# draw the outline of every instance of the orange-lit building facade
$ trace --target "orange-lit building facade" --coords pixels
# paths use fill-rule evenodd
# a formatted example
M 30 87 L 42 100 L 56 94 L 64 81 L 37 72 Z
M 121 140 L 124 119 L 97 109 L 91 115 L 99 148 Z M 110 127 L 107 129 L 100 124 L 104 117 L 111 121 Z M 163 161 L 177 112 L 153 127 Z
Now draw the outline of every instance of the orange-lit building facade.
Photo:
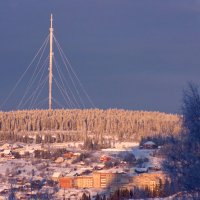
M 139 187 L 137 188 L 145 189 L 147 187 L 151 189 L 152 190 L 154 190 L 156 186 L 161 185 L 159 184 L 164 184 L 168 178 L 166 174 L 162 173 L 142 173 L 144 174 L 140 174 L 132 177 L 132 183 L 134 187 Z
M 74 186 L 78 188 L 92 188 L 93 186 L 93 176 L 77 176 L 79 177 L 75 177 L 74 180 Z
M 59 179 L 59 181 L 60 187 L 65 189 L 68 188 L 73 188 L 74 186 L 74 178 L 72 177 L 63 177 Z
M 86 176 L 68 177 L 64 177 L 59 179 L 61 189 L 62 188 L 111 188 L 128 187 L 132 188 L 136 187 L 139 188 L 144 189 L 147 187 L 151 189 L 151 190 L 155 189 L 156 186 L 160 184 L 164 184 L 167 179 L 166 175 L 162 173 L 145 173 L 133 176 L 129 176 L 128 174 L 122 173 L 97 172 L 92 172 L 94 173 L 90 176 Z

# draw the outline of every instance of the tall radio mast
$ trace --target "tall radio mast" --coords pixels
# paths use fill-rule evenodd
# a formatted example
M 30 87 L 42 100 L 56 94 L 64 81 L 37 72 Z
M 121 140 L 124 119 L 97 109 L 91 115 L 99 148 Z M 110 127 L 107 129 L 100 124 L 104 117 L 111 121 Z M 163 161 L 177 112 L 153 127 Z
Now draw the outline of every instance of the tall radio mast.
M 50 47 L 49 62 L 49 110 L 53 109 L 52 108 L 52 78 L 53 74 L 52 70 L 53 64 L 53 16 L 51 13 L 50 24 L 50 30 L 49 28 L 50 34 Z

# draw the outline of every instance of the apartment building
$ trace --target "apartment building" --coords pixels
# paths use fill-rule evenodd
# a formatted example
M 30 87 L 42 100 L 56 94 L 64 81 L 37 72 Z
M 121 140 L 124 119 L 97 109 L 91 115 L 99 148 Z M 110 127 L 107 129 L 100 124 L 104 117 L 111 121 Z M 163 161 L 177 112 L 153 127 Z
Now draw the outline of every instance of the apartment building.
M 135 176 L 132 177 L 132 185 L 139 188 L 144 189 L 147 187 L 151 189 L 153 191 L 157 185 L 164 184 L 166 181 L 168 179 L 166 174 L 162 173 L 142 173 L 144 174 L 139 174 Z
M 74 187 L 81 188 L 92 188 L 93 186 L 93 176 L 78 176 L 74 178 Z
M 62 188 L 102 188 L 106 188 L 122 186 L 128 184 L 132 181 L 132 177 L 129 176 L 129 175 L 122 172 L 118 173 L 116 172 L 100 171 L 96 171 L 90 176 L 84 176 L 68 177 L 64 177 L 59 179 L 61 189 Z

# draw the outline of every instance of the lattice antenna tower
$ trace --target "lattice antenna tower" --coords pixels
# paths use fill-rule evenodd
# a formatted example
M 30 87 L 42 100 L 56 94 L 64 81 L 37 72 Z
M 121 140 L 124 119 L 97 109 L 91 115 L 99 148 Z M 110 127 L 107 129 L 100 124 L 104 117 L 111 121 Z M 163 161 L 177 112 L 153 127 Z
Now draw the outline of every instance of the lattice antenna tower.
M 50 47 L 49 62 L 49 110 L 53 109 L 52 108 L 52 85 L 53 69 L 53 30 L 54 32 L 53 25 L 53 16 L 51 13 L 50 24 L 50 30 L 49 28 L 50 34 Z

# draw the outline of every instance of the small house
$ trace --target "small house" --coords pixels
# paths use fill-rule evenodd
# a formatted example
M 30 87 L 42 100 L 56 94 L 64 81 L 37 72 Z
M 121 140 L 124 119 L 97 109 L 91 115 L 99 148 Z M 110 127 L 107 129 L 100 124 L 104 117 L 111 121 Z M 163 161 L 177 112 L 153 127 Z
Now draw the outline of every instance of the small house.
M 13 159 L 14 157 L 12 155 L 11 150 L 5 150 L 1 153 L 1 157 L 10 158 L 8 159 Z
M 67 153 L 66 153 L 62 156 L 67 159 L 71 159 L 74 155 L 73 152 L 69 152 Z
M 147 173 L 148 172 L 148 168 L 147 167 L 144 167 L 140 168 L 135 168 L 135 172 L 138 173 Z
M 60 176 L 61 178 L 61 173 L 59 172 L 54 172 L 51 178 L 53 181 L 59 181 Z
M 142 146 L 144 147 L 142 148 L 149 149 L 156 149 L 157 147 L 157 145 L 152 141 L 149 141 L 145 142 Z
M 7 143 L 5 143 L 5 144 L 1 146 L 2 151 L 3 150 L 7 150 L 10 149 L 11 145 Z
M 111 160 L 111 158 L 109 156 L 103 155 L 100 157 L 100 161 L 102 162 L 106 162 Z
M 64 161 L 65 160 L 61 157 L 58 157 L 55 161 L 55 163 L 63 163 Z

